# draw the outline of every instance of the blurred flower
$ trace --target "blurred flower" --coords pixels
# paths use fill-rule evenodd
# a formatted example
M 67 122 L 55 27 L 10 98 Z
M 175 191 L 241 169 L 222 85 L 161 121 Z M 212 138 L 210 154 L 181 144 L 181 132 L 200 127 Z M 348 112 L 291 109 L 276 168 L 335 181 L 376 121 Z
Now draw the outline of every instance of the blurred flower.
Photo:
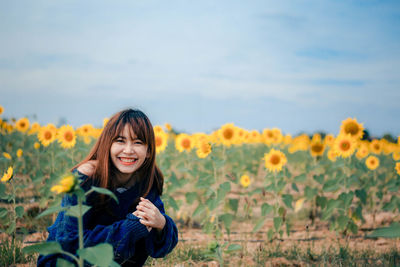
M 330 147 L 333 146 L 335 139 L 335 137 L 331 134 L 327 134 L 324 139 L 325 146 L 326 145 Z
M 369 154 L 369 150 L 367 145 L 363 144 L 361 144 L 356 153 L 356 157 L 359 159 L 363 159 L 364 158 Z
M 103 128 L 106 126 L 109 120 L 109 118 L 104 118 L 103 121 Z
M 398 175 L 400 175 L 400 162 L 397 162 L 395 166 L 395 170 L 396 170 Z
M 3 156 L 6 158 L 11 160 L 12 158 L 10 154 L 6 152 L 3 152 Z
M 9 166 L 7 172 L 4 173 L 1 179 L 1 182 L 6 182 L 10 180 L 13 176 L 13 167 L 10 166 L 10 168 Z
M 41 143 L 44 147 L 46 147 L 54 141 L 56 137 L 56 130 L 54 130 L 53 125 L 49 124 L 41 128 L 40 131 L 38 133 L 38 138 Z
M 40 143 L 36 142 L 35 141 L 34 146 L 35 149 L 39 149 L 40 147 Z
M 240 184 L 245 188 L 247 188 L 251 183 L 250 177 L 247 175 L 242 175 L 240 179 Z
M 4 107 L 0 105 L 0 116 L 4 111 Z
M 76 177 L 73 175 L 67 175 L 62 178 L 58 184 L 51 187 L 51 192 L 54 192 L 58 194 L 63 193 L 68 193 L 72 191 L 77 181 Z
M 23 153 L 23 150 L 22 149 L 18 149 L 16 153 L 16 154 L 18 158 L 22 157 Z
M 338 156 L 340 156 L 344 158 L 351 156 L 354 152 L 356 148 L 356 143 L 354 139 L 350 134 L 340 134 L 335 140 L 334 146 L 333 147 Z
M 294 211 L 297 212 L 301 209 L 303 205 L 305 200 L 307 199 L 305 198 L 301 198 L 296 201 Z
M 199 158 L 205 158 L 210 154 L 212 150 L 211 145 L 207 140 L 201 140 L 197 147 L 196 153 Z
M 283 166 L 286 164 L 287 160 L 285 154 L 278 150 L 272 149 L 271 149 L 269 153 L 266 153 L 264 154 L 265 166 L 268 170 L 272 172 L 281 171 Z
M 322 156 L 324 152 L 325 148 L 325 146 L 322 142 L 320 138 L 318 139 L 312 140 L 310 144 L 310 152 L 313 157 Z
M 170 131 L 172 130 L 172 127 L 170 123 L 165 123 L 164 125 L 167 130 Z
M 327 152 L 327 156 L 330 161 L 335 162 L 337 158 L 338 155 L 337 154 L 335 150 L 333 149 L 331 149 Z
M 348 118 L 346 120 L 342 121 L 341 130 L 340 128 L 340 133 L 345 134 L 350 134 L 353 138 L 357 139 L 361 139 L 363 135 L 363 131 L 364 129 L 362 124 L 358 123 L 356 119 Z
M 31 125 L 31 128 L 28 133 L 29 135 L 38 133 L 41 127 L 39 123 L 35 122 Z
M 92 139 L 91 138 L 90 136 L 84 136 L 83 139 L 84 143 L 88 145 L 89 144 L 90 144 Z
M 397 152 L 393 152 L 392 157 L 394 161 L 399 161 L 400 159 L 400 151 L 395 151 Z
M 26 118 L 22 118 L 17 121 L 16 122 L 15 126 L 17 130 L 24 133 L 25 132 L 29 129 L 29 120 Z
M 371 141 L 370 146 L 370 151 L 375 154 L 380 154 L 382 151 L 382 145 L 380 141 L 380 140 L 375 139 Z
M 72 126 L 68 125 L 63 125 L 59 130 L 57 134 L 57 138 L 59 143 L 60 143 L 63 148 L 71 148 L 75 146 L 76 142 L 76 137 L 75 132 Z
M 194 144 L 194 142 L 191 137 L 188 134 L 182 133 L 178 135 L 177 134 L 175 141 L 175 145 L 176 149 L 180 152 L 183 152 L 184 150 L 189 151 L 193 148 Z
M 164 132 L 163 128 L 159 125 L 155 125 L 153 128 L 153 130 L 155 134 L 160 132 Z
M 368 169 L 373 170 L 374 170 L 378 167 L 380 163 L 378 158 L 374 156 L 370 156 L 366 159 L 365 163 Z
M 237 136 L 237 132 L 236 128 L 233 123 L 229 123 L 224 125 L 218 130 L 219 137 L 223 145 L 228 146 L 230 146 L 235 143 Z
M 163 131 L 158 131 L 160 132 L 155 132 L 155 137 L 156 153 L 159 153 L 165 150 L 167 146 L 168 142 L 168 135 Z
M 91 135 L 94 128 L 92 124 L 85 124 L 81 126 L 76 130 L 76 134 L 81 136 L 86 137 Z

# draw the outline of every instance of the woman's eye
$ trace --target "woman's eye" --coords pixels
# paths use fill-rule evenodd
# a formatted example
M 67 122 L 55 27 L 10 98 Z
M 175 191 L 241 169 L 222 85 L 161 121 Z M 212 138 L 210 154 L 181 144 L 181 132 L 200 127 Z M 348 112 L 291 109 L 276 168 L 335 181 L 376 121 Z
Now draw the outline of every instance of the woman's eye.
M 125 141 L 122 139 L 116 139 L 116 141 L 114 142 L 122 143 Z

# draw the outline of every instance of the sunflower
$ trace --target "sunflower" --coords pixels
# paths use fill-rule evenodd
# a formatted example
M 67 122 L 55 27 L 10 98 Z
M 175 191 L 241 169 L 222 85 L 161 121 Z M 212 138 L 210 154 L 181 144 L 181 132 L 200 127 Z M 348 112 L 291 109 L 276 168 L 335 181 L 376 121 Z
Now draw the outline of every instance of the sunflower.
M 194 146 L 194 140 L 188 134 L 182 133 L 178 135 L 177 134 L 175 141 L 175 145 L 176 149 L 180 152 L 186 151 L 190 151 Z
M 91 136 L 92 132 L 94 128 L 92 124 L 85 124 L 81 126 L 76 130 L 77 135 L 79 135 L 85 137 Z
M 246 138 L 248 143 L 260 143 L 262 139 L 262 136 L 257 130 L 253 130 L 249 132 L 248 135 L 246 134 L 247 137 L 244 138 Z
M 41 143 L 44 147 L 46 147 L 53 142 L 56 138 L 56 133 L 53 128 L 52 125 L 48 124 L 40 129 L 38 133 L 38 138 Z
M 354 152 L 356 148 L 356 143 L 354 139 L 350 134 L 340 134 L 335 140 L 333 148 L 340 157 L 346 158 L 352 155 Z
M 106 126 L 109 120 L 109 118 L 104 118 L 103 121 L 103 128 Z
M 159 131 L 161 132 L 155 132 L 155 139 L 156 153 L 159 153 L 165 150 L 167 146 L 168 142 L 168 135 L 163 131 Z
M 164 126 L 166 130 L 167 128 L 167 131 L 172 131 L 172 127 L 170 123 L 165 123 Z
M 35 122 L 31 125 L 31 128 L 28 133 L 30 135 L 38 133 L 38 130 L 39 132 L 41 126 L 40 125 L 39 123 Z
M 273 136 L 273 143 L 276 144 L 280 144 L 283 140 L 283 136 L 281 130 L 277 128 L 273 128 L 272 130 Z
M 337 154 L 335 150 L 334 149 L 330 149 L 327 154 L 328 159 L 333 162 L 335 162 L 337 158 L 338 155 Z
M 218 131 L 220 140 L 221 140 L 222 144 L 223 144 L 229 147 L 230 146 L 236 142 L 237 134 L 237 129 L 234 125 L 233 123 L 229 123 L 222 126 Z
M 369 150 L 367 145 L 363 144 L 361 144 L 357 151 L 356 156 L 358 159 L 362 159 L 366 157 L 369 153 Z
M 3 152 L 3 156 L 8 159 L 11 160 L 12 158 L 12 157 L 9 153 L 5 152 Z
M 1 179 L 1 182 L 6 182 L 10 180 L 11 178 L 12 180 L 13 174 L 13 167 L 12 166 L 8 167 L 8 168 L 7 172 L 4 173 Z
M 16 122 L 15 126 L 17 130 L 23 133 L 25 133 L 29 128 L 29 120 L 26 118 L 22 118 L 17 121 Z
M 327 134 L 324 139 L 325 146 L 326 145 L 330 147 L 333 146 L 334 142 L 335 142 L 335 138 L 334 135 L 331 134 Z
M 291 135 L 289 134 L 288 134 L 284 136 L 283 142 L 285 145 L 289 145 L 291 144 L 293 139 Z
M 159 125 L 155 125 L 153 128 L 154 133 L 164 132 L 163 128 L 161 128 L 163 127 Z
M 16 154 L 18 158 L 22 157 L 23 153 L 23 150 L 22 149 L 18 149 L 16 153 Z
M 247 188 L 251 183 L 250 177 L 247 175 L 242 175 L 240 179 L 240 184 L 245 188 Z
M 59 130 L 56 135 L 59 143 L 60 143 L 61 147 L 66 148 L 71 148 L 75 146 L 76 142 L 76 136 L 75 131 L 72 126 L 68 125 L 63 125 Z
M 89 144 L 90 144 L 92 139 L 91 138 L 90 136 L 84 136 L 83 139 L 84 143 L 88 145 Z
M 373 170 L 374 170 L 379 166 L 379 162 L 380 163 L 378 158 L 374 156 L 370 156 L 366 159 L 365 163 L 368 168 L 368 169 Z
M 272 149 L 271 149 L 269 153 L 266 153 L 264 154 L 265 166 L 269 171 L 274 172 L 281 171 L 283 166 L 286 164 L 287 160 L 285 154 L 278 150 Z
M 353 138 L 357 139 L 361 139 L 364 133 L 363 131 L 364 129 L 362 124 L 357 122 L 358 121 L 354 118 L 355 119 L 349 118 L 345 119 L 347 120 L 342 121 L 340 132 L 342 134 L 350 134 Z
M 382 151 L 382 144 L 380 140 L 376 139 L 375 139 L 370 142 L 370 151 L 375 154 L 380 154 Z
M 400 151 L 395 151 L 397 152 L 393 152 L 392 157 L 394 161 L 399 161 L 400 159 Z
M 201 142 L 197 145 L 197 148 L 196 153 L 199 158 L 205 158 L 211 153 L 212 149 L 211 145 L 208 141 L 204 140 L 203 141 L 199 141 Z
M 36 150 L 40 148 L 40 143 L 36 142 L 34 143 L 34 147 Z
M 313 157 L 322 156 L 324 152 L 325 148 L 325 145 L 322 143 L 320 138 L 318 139 L 312 140 L 310 146 L 310 152 Z
M 262 135 L 263 141 L 265 144 L 270 145 L 274 142 L 274 131 L 271 129 L 266 129 L 268 128 L 264 129 L 263 130 Z
M 0 105 L 0 116 L 4 111 L 4 107 Z
M 397 162 L 395 166 L 395 169 L 398 175 L 400 175 L 400 162 Z
M 75 176 L 73 175 L 66 175 L 68 176 L 64 176 L 60 181 L 59 184 L 52 186 L 50 190 L 53 192 L 55 192 L 58 194 L 63 193 L 67 193 L 71 192 L 76 184 L 77 180 Z

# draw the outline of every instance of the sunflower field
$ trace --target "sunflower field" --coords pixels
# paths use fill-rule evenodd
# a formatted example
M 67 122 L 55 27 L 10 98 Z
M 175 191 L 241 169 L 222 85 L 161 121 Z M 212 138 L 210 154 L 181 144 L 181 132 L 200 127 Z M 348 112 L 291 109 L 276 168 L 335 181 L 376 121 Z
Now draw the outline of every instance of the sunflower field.
M 309 229 L 320 229 L 345 239 L 358 238 L 359 242 L 389 238 L 398 253 L 400 232 L 399 216 L 400 212 L 400 137 L 395 140 L 387 138 L 370 138 L 365 135 L 364 125 L 353 118 L 346 118 L 336 133 L 318 133 L 297 135 L 283 134 L 280 129 L 247 130 L 229 123 L 210 133 L 179 133 L 169 124 L 154 126 L 157 152 L 157 163 L 165 177 L 163 199 L 167 212 L 177 223 L 179 230 L 185 233 L 200 231 L 207 243 L 202 260 L 213 260 L 221 266 L 232 262 L 232 257 L 245 258 L 251 242 L 267 247 L 274 242 L 305 239 L 312 240 Z M 68 170 L 85 157 L 101 133 L 107 119 L 98 127 L 88 124 L 75 128 L 69 125 L 41 125 L 26 118 L 10 119 L 2 117 L 4 109 L 0 106 L 0 229 L 0 266 L 22 263 L 34 265 L 37 255 L 21 248 L 42 242 L 46 239 L 46 228 L 54 221 L 61 197 L 76 185 L 72 178 L 65 175 Z M 194 240 L 193 236 L 181 234 L 180 238 L 182 242 Z M 295 235 L 298 228 L 306 229 L 302 238 Z M 149 262 L 155 266 L 163 262 Z M 250 262 L 258 262 L 253 256 Z

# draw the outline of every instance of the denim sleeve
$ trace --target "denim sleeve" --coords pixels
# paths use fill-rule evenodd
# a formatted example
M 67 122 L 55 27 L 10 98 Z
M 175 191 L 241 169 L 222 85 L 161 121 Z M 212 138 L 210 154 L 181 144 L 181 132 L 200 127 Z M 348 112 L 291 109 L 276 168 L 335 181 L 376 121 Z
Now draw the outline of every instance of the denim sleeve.
M 83 217 L 84 233 L 84 247 L 89 247 L 94 246 L 100 243 L 110 243 L 113 247 L 116 258 L 123 259 L 128 259 L 134 255 L 135 249 L 135 243 L 140 239 L 149 235 L 147 228 L 139 222 L 139 218 L 131 214 L 128 214 L 125 219 L 116 222 L 110 225 L 98 225 L 91 229 L 85 229 L 86 222 L 90 217 L 92 213 L 90 209 Z M 58 241 L 62 245 L 63 249 L 73 253 L 78 249 L 79 243 L 78 225 L 77 218 L 68 216 L 63 211 L 57 219 L 58 223 L 56 232 L 55 241 Z M 62 202 L 62 206 L 74 206 L 77 202 L 75 196 L 73 197 L 66 195 Z
M 178 231 L 175 223 L 169 216 L 165 214 L 164 205 L 159 196 L 157 196 L 153 203 L 159 210 L 166 220 L 166 223 L 161 233 L 158 233 L 156 229 L 152 229 L 150 233 L 146 238 L 146 249 L 150 256 L 154 258 L 158 258 L 165 257 L 176 245 L 178 241 Z

